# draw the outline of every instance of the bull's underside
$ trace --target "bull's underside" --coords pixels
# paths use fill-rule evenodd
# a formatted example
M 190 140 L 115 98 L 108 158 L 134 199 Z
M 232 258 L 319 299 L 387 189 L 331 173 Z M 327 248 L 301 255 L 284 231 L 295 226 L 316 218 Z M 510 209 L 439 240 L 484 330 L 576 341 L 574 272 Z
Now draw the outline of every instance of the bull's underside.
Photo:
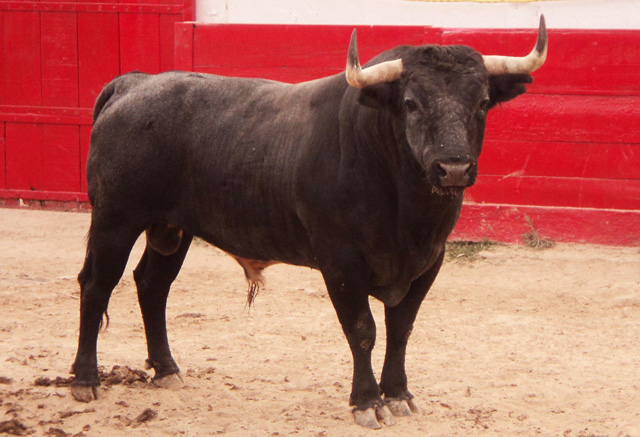
M 455 48 L 441 55 L 437 49 L 400 47 L 381 55 L 381 59 L 401 57 L 409 71 L 412 56 L 444 57 L 449 66 L 452 54 L 463 60 L 465 74 L 459 75 L 458 67 L 429 71 L 430 77 L 416 82 L 411 71 L 397 75 L 398 61 L 389 62 L 381 71 L 355 72 L 349 86 L 343 74 L 297 85 L 175 72 L 152 76 L 140 73 L 124 75 L 107 85 L 97 100 L 87 170 L 89 197 L 93 207 L 85 263 L 78 277 L 81 287 L 80 337 L 78 351 L 72 371 L 77 375 L 71 391 L 76 399 L 87 402 L 97 395 L 98 377 L 96 351 L 98 329 L 113 289 L 121 277 L 133 244 L 142 232 L 147 232 L 147 245 L 134 273 L 146 334 L 149 364 L 159 385 L 175 385 L 180 371 L 171 355 L 166 333 L 165 308 L 170 287 L 178 272 L 195 235 L 231 254 L 244 268 L 253 298 L 264 268 L 277 261 L 319 269 L 353 354 L 354 372 L 350 401 L 358 424 L 373 428 L 420 410 L 408 389 L 404 365 L 406 346 L 418 309 L 439 271 L 444 255 L 444 244 L 460 213 L 463 189 L 475 180 L 475 162 L 481 146 L 486 109 L 521 94 L 528 75 L 511 73 L 488 80 L 480 55 L 467 48 Z M 367 300 L 372 295 L 385 304 L 387 346 L 379 385 L 370 364 L 377 331 Z M 433 88 L 445 98 L 418 98 L 426 84 L 438 83 L 447 73 L 446 86 Z M 444 129 L 440 120 L 450 120 L 453 113 L 465 122 L 448 121 Z M 468 89 L 465 100 L 448 96 Z M 417 85 L 408 99 L 401 91 Z M 371 83 L 380 74 L 384 83 Z M 429 119 L 416 118 L 422 114 L 431 114 Z M 445 101 L 445 106 L 425 108 Z

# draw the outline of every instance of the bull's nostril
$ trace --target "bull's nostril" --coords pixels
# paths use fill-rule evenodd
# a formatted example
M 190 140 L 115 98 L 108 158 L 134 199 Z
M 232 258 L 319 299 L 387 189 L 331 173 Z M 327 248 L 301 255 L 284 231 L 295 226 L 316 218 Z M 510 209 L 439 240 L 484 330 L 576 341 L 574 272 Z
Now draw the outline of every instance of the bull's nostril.
M 464 175 L 468 180 L 473 178 L 473 169 L 474 165 L 473 164 L 469 164 L 469 165 L 465 171 Z
M 440 181 L 443 186 L 466 186 L 470 178 L 469 172 L 471 168 L 471 163 L 462 164 L 454 163 L 438 163 L 438 176 L 440 177 Z

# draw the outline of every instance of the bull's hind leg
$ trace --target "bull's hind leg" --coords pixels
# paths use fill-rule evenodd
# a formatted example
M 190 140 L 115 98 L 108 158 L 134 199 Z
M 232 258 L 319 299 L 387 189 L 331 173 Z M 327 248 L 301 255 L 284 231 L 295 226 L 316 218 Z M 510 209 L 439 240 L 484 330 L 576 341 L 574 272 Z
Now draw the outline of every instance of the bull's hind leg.
M 77 354 L 72 368 L 75 378 L 71 390 L 73 397 L 79 401 L 88 402 L 97 397 L 100 383 L 97 365 L 97 339 L 103 315 L 106 311 L 112 291 L 121 277 L 127 262 L 131 249 L 142 229 L 138 230 L 121 226 L 115 226 L 116 220 L 111 221 L 98 218 L 98 213 L 94 210 L 88 239 L 87 252 L 84 265 L 78 277 L 81 289 L 80 320 L 80 330 Z
M 182 382 L 179 373 L 179 369 L 171 354 L 167 336 L 166 321 L 166 304 L 171 284 L 177 276 L 182 265 L 193 237 L 168 224 L 151 226 L 147 231 L 147 247 L 138 265 L 134 271 L 134 278 L 137 286 L 138 296 L 145 328 L 148 352 L 147 366 L 155 370 L 154 382 L 159 386 L 171 388 L 182 387 Z

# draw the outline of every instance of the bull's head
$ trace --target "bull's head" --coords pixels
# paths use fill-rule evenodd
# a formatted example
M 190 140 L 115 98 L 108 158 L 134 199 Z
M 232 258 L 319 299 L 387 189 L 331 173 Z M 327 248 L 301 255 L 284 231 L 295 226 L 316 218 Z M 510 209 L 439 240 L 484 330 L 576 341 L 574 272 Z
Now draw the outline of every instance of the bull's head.
M 547 51 L 547 37 L 545 21 L 542 15 L 536 45 L 530 54 L 524 57 L 484 56 L 467 46 L 440 46 L 400 47 L 384 53 L 372 61 L 375 65 L 362 69 L 359 64 L 355 29 L 352 35 L 347 62 L 346 77 L 350 86 L 361 89 L 359 100 L 361 104 L 389 111 L 392 115 L 396 138 L 411 150 L 425 177 L 435 192 L 453 194 L 473 184 L 477 176 L 477 162 L 482 146 L 487 112 L 497 104 L 514 98 L 526 91 L 524 84 L 533 82 L 530 74 L 545 62 Z

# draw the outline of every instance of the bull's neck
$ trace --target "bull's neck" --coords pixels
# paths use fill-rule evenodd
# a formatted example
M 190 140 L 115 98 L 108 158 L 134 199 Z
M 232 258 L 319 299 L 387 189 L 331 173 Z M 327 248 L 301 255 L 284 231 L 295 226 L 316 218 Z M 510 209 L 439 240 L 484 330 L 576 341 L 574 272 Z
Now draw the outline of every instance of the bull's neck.
M 353 144 L 355 159 L 358 163 L 374 171 L 376 175 L 384 180 L 386 185 L 393 184 L 397 190 L 407 194 L 411 198 L 438 203 L 441 201 L 448 202 L 452 200 L 451 196 L 443 196 L 435 192 L 433 188 L 426 180 L 423 169 L 415 158 L 402 136 L 398 134 L 392 123 L 392 117 L 383 111 L 365 108 L 358 113 L 353 133 L 355 137 Z
M 376 193 L 383 192 L 396 205 L 398 226 L 413 228 L 416 232 L 426 223 L 433 225 L 440 222 L 441 232 L 447 234 L 452 230 L 461 209 L 463 192 L 453 195 L 444 195 L 438 192 L 426 181 L 423 171 L 406 144 L 402 144 L 395 134 L 390 117 L 382 111 L 375 111 L 367 109 L 367 113 L 359 113 L 355 124 L 353 150 L 355 165 L 361 166 L 361 171 L 373 175 L 371 182 Z

